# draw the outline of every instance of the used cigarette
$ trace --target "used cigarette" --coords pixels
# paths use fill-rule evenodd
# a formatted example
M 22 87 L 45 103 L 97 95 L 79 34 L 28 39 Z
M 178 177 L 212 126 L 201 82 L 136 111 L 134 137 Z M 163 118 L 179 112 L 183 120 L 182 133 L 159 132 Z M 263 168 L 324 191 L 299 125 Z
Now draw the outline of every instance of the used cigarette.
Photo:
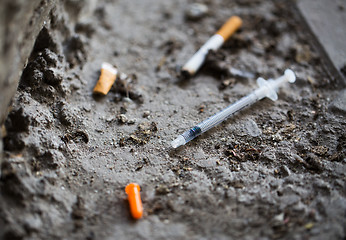
M 103 64 L 102 62 L 101 73 L 99 79 L 96 85 L 93 90 L 93 92 L 98 94 L 107 95 L 115 81 L 117 76 L 118 71 L 117 68 L 106 62 L 104 62 Z
M 215 50 L 219 49 L 228 38 L 242 25 L 242 21 L 240 17 L 236 16 L 232 16 L 232 17 L 228 19 L 226 23 L 203 45 L 192 57 L 182 68 L 182 72 L 184 75 L 193 76 L 199 69 L 203 63 L 209 50 Z

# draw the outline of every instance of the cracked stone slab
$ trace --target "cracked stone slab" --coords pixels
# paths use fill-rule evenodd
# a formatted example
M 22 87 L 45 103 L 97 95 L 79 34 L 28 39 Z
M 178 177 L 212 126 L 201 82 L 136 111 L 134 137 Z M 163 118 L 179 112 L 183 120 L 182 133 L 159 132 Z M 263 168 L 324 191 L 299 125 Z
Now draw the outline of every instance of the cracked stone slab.
M 342 78 L 344 85 L 346 82 L 346 29 L 346 2 L 342 0 L 332 0 L 328 1 L 322 0 L 298 0 L 297 5 L 299 11 L 316 39 L 317 43 L 321 49 L 323 55 L 328 58 L 331 65 L 332 74 Z

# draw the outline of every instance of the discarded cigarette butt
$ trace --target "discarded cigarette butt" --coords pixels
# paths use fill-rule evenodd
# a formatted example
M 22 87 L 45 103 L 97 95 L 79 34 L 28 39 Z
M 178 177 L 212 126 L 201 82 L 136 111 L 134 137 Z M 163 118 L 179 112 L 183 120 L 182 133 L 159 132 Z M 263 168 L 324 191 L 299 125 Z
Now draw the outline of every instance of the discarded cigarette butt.
M 192 57 L 182 68 L 182 74 L 186 76 L 192 76 L 196 73 L 203 63 L 209 50 L 215 50 L 219 49 L 228 38 L 242 25 L 242 21 L 240 17 L 236 16 L 232 16 L 232 17 L 228 19 L 226 23 L 203 45 Z
M 143 213 L 143 208 L 140 193 L 140 187 L 138 184 L 134 183 L 131 183 L 126 186 L 125 191 L 127 193 L 128 197 L 129 204 L 132 217 L 136 219 L 140 219 L 142 217 Z
M 94 93 L 102 94 L 106 96 L 114 83 L 116 79 L 118 70 L 110 64 L 106 62 L 102 63 L 101 73 L 98 81 L 96 85 L 93 90 Z

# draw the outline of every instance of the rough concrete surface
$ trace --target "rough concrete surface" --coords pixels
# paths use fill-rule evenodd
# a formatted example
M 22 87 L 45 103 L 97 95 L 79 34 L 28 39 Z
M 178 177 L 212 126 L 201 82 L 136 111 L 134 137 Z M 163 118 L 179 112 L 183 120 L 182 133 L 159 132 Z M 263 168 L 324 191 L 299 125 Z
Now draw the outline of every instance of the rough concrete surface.
M 197 17 L 186 16 L 193 1 L 100 0 L 91 7 L 92 13 L 89 17 L 78 18 L 78 1 L 71 1 L 59 11 L 54 12 L 39 33 L 23 73 L 9 114 L 5 122 L 4 157 L 0 187 L 0 238 L 5 239 L 344 239 L 346 235 L 345 160 L 345 95 L 337 81 L 326 74 L 319 55 L 313 47 L 289 1 L 261 1 L 255 0 L 223 1 L 197 1 L 208 6 L 208 11 Z M 255 78 L 236 78 L 229 70 L 230 66 L 268 79 L 280 76 L 286 68 L 291 68 L 297 75 L 296 83 L 288 85 L 279 92 L 279 99 L 275 102 L 265 99 L 242 111 L 220 125 L 180 148 L 172 149 L 169 144 L 177 135 L 205 119 L 256 88 Z M 236 14 L 243 18 L 244 26 L 218 52 L 210 53 L 204 66 L 195 77 L 187 80 L 179 78 L 179 69 L 192 55 L 230 16 Z M 92 90 L 98 78 L 103 60 L 116 65 L 121 73 L 108 95 L 104 97 L 92 95 Z M 144 214 L 142 219 L 134 221 L 131 217 L 124 187 L 131 182 L 136 182 L 141 186 Z

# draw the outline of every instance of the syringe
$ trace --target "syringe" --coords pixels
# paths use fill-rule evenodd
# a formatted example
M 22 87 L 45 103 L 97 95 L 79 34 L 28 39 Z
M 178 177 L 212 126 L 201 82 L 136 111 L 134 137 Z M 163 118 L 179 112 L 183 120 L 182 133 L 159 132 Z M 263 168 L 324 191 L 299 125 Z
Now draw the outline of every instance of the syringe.
M 266 97 L 267 97 L 274 101 L 278 100 L 277 92 L 280 86 L 287 82 L 294 83 L 296 78 L 294 72 L 289 69 L 285 69 L 284 75 L 274 80 L 272 79 L 266 80 L 262 78 L 257 78 L 257 84 L 259 88 L 255 90 L 250 94 L 242 98 L 216 114 L 212 116 L 190 129 L 186 131 L 171 142 L 171 146 L 174 148 L 184 145 L 188 142 L 217 125 L 225 120 L 233 114 L 250 105 Z

